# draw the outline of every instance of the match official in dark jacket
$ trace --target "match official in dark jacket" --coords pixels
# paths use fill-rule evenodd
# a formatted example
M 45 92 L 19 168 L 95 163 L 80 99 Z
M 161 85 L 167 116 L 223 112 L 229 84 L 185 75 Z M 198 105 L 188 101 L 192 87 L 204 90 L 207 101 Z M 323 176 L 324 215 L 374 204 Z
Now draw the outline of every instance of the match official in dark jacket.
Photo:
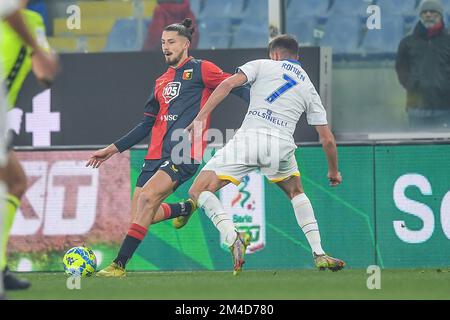
M 396 62 L 396 70 L 400 83 L 407 91 L 407 110 L 411 127 L 419 129 L 435 129 L 450 128 L 450 36 L 444 25 L 444 10 L 440 0 L 423 0 L 420 6 L 420 19 L 413 32 L 402 40 L 399 46 Z

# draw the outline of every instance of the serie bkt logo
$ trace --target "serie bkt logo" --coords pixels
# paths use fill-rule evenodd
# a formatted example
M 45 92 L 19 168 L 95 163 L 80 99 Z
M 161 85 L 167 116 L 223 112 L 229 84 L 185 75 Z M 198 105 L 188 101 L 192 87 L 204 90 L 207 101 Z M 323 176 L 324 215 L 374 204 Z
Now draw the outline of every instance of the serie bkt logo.
M 98 184 L 99 180 L 98 170 L 85 170 L 84 161 L 57 161 L 52 163 L 48 161 L 21 161 L 31 183 L 23 202 L 22 208 L 18 212 L 13 226 L 12 235 L 33 235 L 42 230 L 43 235 L 79 235 L 87 233 L 94 224 L 96 216 Z

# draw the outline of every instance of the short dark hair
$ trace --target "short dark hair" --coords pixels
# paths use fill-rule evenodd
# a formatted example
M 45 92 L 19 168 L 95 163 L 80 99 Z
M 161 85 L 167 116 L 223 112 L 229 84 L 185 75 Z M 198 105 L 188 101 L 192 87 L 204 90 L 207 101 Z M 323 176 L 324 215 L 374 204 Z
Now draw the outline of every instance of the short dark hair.
M 191 19 L 187 18 L 185 18 L 181 23 L 177 23 L 169 25 L 164 28 L 164 31 L 173 31 L 178 32 L 178 35 L 186 37 L 188 40 L 192 42 L 192 36 L 195 31 L 195 29 L 192 25 L 193 23 Z
M 299 49 L 299 45 L 297 40 L 294 36 L 286 34 L 284 34 L 276 37 L 272 40 L 270 41 L 269 46 L 269 53 L 274 51 L 277 50 L 283 50 L 290 54 L 291 55 L 298 55 Z

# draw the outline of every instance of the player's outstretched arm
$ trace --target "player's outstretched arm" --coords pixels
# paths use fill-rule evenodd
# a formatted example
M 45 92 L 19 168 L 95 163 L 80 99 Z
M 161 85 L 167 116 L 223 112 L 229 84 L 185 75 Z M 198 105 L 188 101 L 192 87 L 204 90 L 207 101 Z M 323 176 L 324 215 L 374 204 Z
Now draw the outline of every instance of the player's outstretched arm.
M 217 106 L 221 102 L 225 99 L 234 88 L 241 86 L 247 82 L 247 78 L 245 74 L 239 71 L 239 72 L 221 82 L 213 92 L 201 110 L 193 121 L 190 125 L 186 127 L 186 130 L 189 134 L 192 142 L 193 135 L 202 134 L 201 127 L 202 129 L 202 125 L 197 125 L 203 123 L 207 119 L 210 114 Z
M 329 180 L 331 186 L 335 186 L 339 185 L 342 181 L 342 177 L 338 169 L 338 164 L 337 149 L 335 139 L 333 134 L 327 125 L 316 125 L 315 128 L 319 135 L 320 141 L 327 158 L 328 164 L 328 173 L 327 177 Z
M 107 160 L 115 154 L 127 150 L 135 145 L 141 141 L 148 136 L 153 125 L 155 121 L 155 117 L 152 115 L 145 115 L 143 120 L 135 127 L 125 135 L 112 144 L 107 147 L 95 151 L 86 164 L 86 168 L 90 166 L 94 168 L 98 168 L 101 164 Z
M 112 144 L 107 147 L 98 150 L 94 152 L 86 164 L 86 167 L 98 168 L 101 164 L 107 160 L 115 154 L 119 152 L 118 148 L 113 144 Z
M 157 115 L 159 112 L 159 105 L 153 93 L 152 93 L 145 106 L 143 119 L 131 130 L 126 134 L 112 144 L 105 148 L 99 150 L 94 153 L 88 161 L 86 165 L 87 167 L 91 166 L 94 168 L 98 168 L 103 162 L 107 160 L 116 153 L 125 151 L 129 149 L 140 142 L 145 138 L 149 136 L 151 130 L 156 120 Z

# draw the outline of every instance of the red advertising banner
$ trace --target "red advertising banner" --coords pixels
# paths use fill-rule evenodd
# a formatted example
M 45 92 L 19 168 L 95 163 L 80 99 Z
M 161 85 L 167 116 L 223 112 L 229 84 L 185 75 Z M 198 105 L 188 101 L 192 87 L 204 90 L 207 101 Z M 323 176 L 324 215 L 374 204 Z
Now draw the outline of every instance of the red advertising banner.
M 18 156 L 24 168 L 28 178 L 28 189 L 22 200 L 22 204 L 16 215 L 8 248 L 10 253 L 19 254 L 23 253 L 52 252 L 60 252 L 74 246 L 86 244 L 93 245 L 103 244 L 108 245 L 120 244 L 126 232 L 130 217 L 130 165 L 128 152 L 115 156 L 106 162 L 98 169 L 86 168 L 85 163 L 93 151 L 32 151 L 30 152 L 18 152 Z

